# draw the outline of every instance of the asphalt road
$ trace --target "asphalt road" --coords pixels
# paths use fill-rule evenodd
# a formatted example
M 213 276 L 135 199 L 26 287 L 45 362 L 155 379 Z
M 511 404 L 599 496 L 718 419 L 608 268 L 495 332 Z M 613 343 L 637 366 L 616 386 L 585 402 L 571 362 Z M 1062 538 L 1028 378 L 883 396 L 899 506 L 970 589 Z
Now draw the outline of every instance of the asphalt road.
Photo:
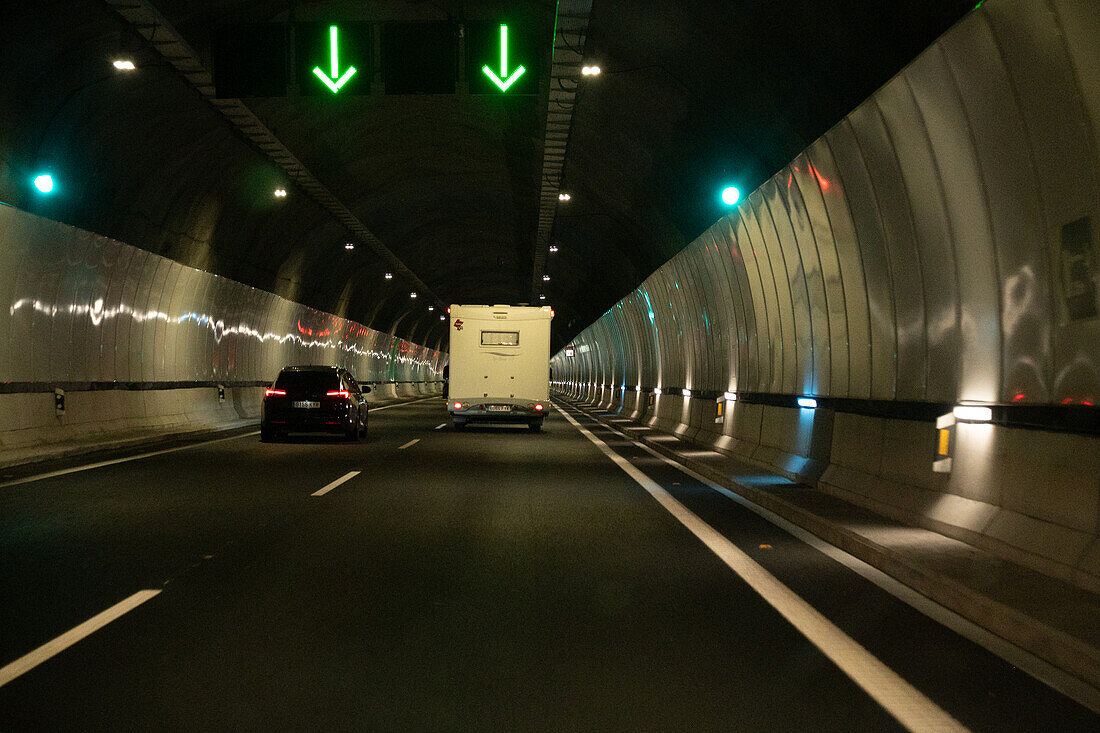
M 620 436 L 574 413 L 581 425 L 624 460 L 633 477 L 557 411 L 537 436 L 521 426 L 451 429 L 440 399 L 372 411 L 368 440 L 355 444 L 321 436 L 263 445 L 255 434 L 0 488 L 0 689 L 0 730 L 253 730 L 826 731 L 931 729 L 933 721 L 978 730 L 1097 730 L 1097 716 L 909 606 L 837 561 Z M 86 622 L 111 608 L 117 617 L 68 646 Z

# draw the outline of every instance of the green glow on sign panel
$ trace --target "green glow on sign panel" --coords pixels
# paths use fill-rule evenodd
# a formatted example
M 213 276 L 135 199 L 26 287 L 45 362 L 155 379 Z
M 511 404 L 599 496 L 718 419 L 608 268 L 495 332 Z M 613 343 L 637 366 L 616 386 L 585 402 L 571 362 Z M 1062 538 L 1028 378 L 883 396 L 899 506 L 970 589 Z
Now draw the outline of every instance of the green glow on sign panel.
M 330 47 L 331 79 L 318 67 L 314 67 L 313 72 L 334 94 L 338 92 L 356 72 L 355 66 L 350 66 L 342 76 L 339 72 L 339 63 L 338 26 L 330 26 Z
M 503 92 L 507 92 L 508 88 L 525 73 L 526 69 L 521 64 L 510 77 L 508 73 L 508 28 L 506 24 L 500 24 L 500 77 L 496 75 L 488 65 L 481 67 L 484 74 Z

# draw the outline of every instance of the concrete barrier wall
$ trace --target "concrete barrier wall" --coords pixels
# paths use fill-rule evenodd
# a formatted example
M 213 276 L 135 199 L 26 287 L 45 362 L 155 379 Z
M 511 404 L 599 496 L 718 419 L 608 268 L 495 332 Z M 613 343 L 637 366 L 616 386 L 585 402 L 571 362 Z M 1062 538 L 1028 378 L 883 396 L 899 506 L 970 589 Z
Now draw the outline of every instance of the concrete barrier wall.
M 641 403 L 646 424 L 719 447 L 801 480 L 821 480 L 831 489 L 993 544 L 1052 570 L 1049 560 L 1096 574 L 1100 474 L 1089 460 L 1052 462 L 1051 456 L 1100 455 L 1096 437 L 995 426 L 959 425 L 957 449 L 966 454 L 948 477 L 932 475 L 934 428 L 930 422 L 882 418 L 875 428 L 897 454 L 870 466 L 859 453 L 867 427 L 850 415 L 734 402 L 723 425 L 713 424 L 714 398 L 725 391 L 894 403 L 1048 406 L 1077 414 L 1100 402 L 1100 60 L 1100 17 L 1092 0 L 989 0 L 967 16 L 848 116 L 574 339 L 572 359 L 559 352 L 552 360 L 556 387 L 582 396 L 598 385 L 628 390 L 624 416 L 638 417 Z M 699 418 L 683 402 L 700 402 Z M 663 390 L 650 407 L 648 390 Z
M 0 359 L 0 464 L 54 454 L 58 446 L 94 443 L 145 433 L 233 426 L 258 419 L 261 384 L 270 383 L 286 364 L 331 364 L 346 367 L 362 382 L 397 382 L 401 386 L 385 385 L 372 397 L 409 397 L 438 391 L 446 355 L 346 320 L 175 262 L 166 258 L 7 206 L 0 206 Z M 53 387 L 65 391 L 65 413 L 55 411 Z M 227 385 L 225 401 L 219 400 L 216 384 Z

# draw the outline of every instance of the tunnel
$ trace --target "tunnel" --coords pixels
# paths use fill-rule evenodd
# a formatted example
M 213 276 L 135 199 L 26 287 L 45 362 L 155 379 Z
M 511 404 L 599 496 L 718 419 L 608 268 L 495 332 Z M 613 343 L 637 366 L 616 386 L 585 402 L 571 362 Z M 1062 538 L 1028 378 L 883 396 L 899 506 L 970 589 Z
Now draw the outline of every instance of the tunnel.
M 1096 0 L 940 0 L 924 3 L 690 0 L 45 0 L 4 8 L 0 26 L 0 727 L 9 730 L 167 729 L 568 730 L 1095 730 L 1100 701 L 1100 223 L 1100 5 Z M 453 388 L 480 308 L 488 319 L 535 310 L 550 317 L 546 393 L 483 409 L 539 409 L 531 428 L 467 422 Z M 269 424 L 288 367 L 336 375 L 326 397 L 357 397 L 364 436 L 282 434 Z M 532 347 L 517 325 L 512 342 L 482 329 L 480 347 Z

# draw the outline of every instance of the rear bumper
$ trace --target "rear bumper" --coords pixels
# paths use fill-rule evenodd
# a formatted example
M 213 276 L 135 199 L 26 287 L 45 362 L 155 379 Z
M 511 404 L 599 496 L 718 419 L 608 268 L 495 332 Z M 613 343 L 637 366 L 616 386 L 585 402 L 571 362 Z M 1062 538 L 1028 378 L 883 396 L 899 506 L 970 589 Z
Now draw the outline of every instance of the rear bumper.
M 509 409 L 505 411 L 488 409 L 490 404 L 497 405 L 507 404 L 507 401 L 499 400 L 488 404 L 483 398 L 481 402 L 469 404 L 461 400 L 450 400 L 448 406 L 448 411 L 453 419 L 471 421 L 508 423 L 522 422 L 526 423 L 544 418 L 549 408 L 548 400 L 536 401 L 524 401 L 524 404 L 508 404 Z M 528 402 L 544 405 L 542 410 L 526 407 Z M 457 410 L 453 407 L 456 401 L 463 404 L 463 408 Z
M 350 412 L 311 412 L 291 410 L 280 410 L 278 411 L 266 411 L 261 420 L 262 428 L 278 432 L 326 432 L 339 433 L 349 431 L 354 425 L 354 414 Z

